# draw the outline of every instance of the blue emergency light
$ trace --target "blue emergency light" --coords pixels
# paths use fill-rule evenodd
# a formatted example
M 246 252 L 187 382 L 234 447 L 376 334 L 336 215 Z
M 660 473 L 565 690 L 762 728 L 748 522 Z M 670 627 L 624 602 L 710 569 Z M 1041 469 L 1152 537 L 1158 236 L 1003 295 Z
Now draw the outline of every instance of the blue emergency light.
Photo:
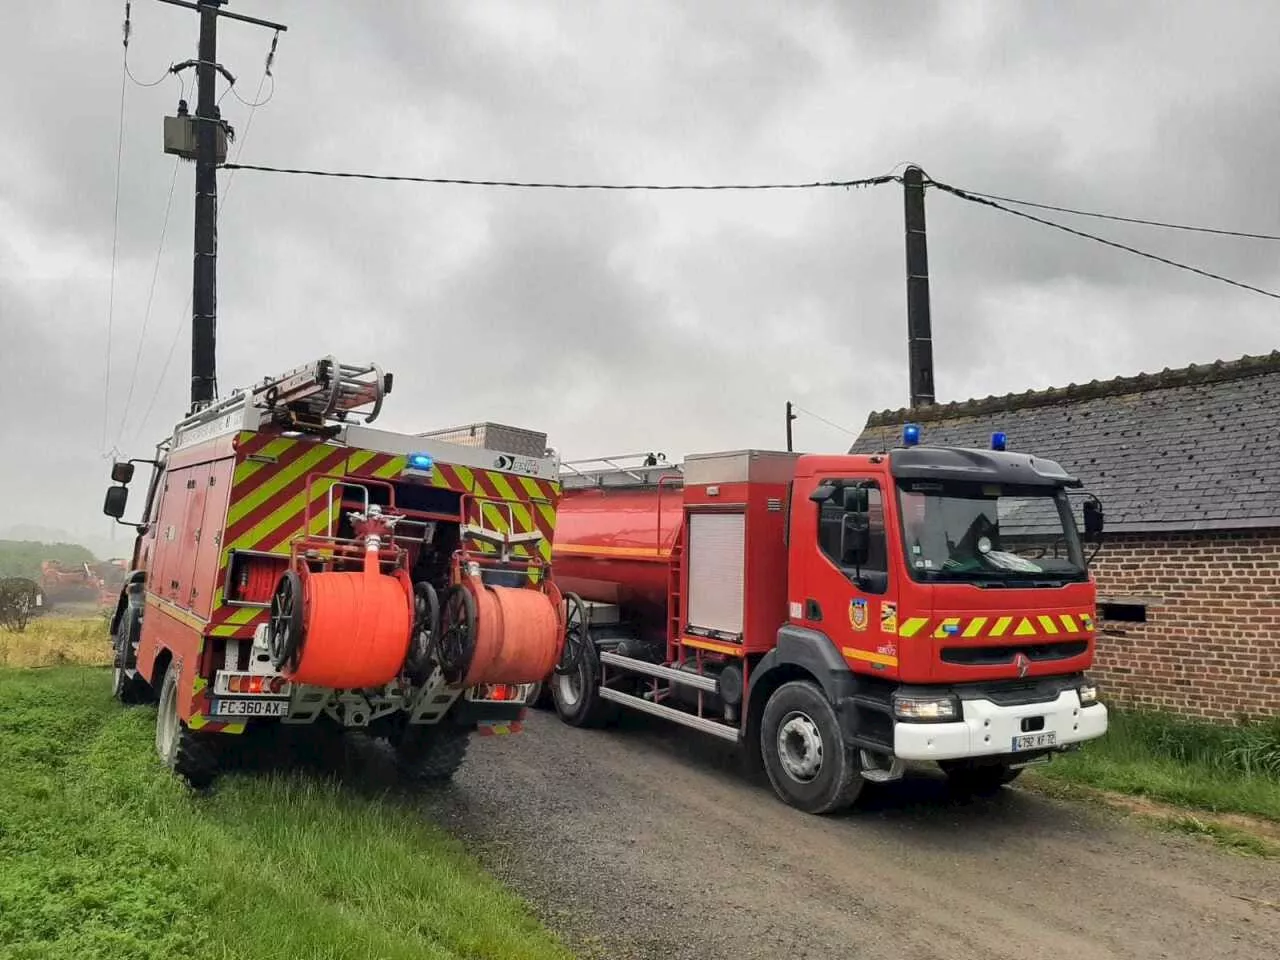
M 992 434 L 991 439 L 991 448 L 995 451 L 1005 451 L 1007 443 L 1007 435 L 1002 431 L 997 431 Z
M 413 470 L 427 472 L 431 471 L 433 467 L 433 459 L 428 453 L 413 453 L 408 456 L 407 461 L 407 467 Z
M 919 444 L 921 439 L 921 429 L 918 424 L 908 423 L 903 427 L 903 438 L 904 446 L 911 447 Z

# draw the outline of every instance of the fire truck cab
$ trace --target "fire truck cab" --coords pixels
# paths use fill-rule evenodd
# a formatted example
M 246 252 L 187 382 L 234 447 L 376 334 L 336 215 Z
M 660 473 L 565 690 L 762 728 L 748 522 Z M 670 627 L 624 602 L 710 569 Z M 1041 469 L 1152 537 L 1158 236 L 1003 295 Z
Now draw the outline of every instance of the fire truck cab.
M 680 466 L 658 462 L 567 463 L 554 552 L 557 581 L 572 596 L 568 656 L 549 684 L 556 711 L 570 725 L 602 724 L 620 707 L 651 713 L 744 746 L 784 802 L 813 813 L 831 812 L 852 803 L 865 782 L 901 778 L 908 761 L 935 761 L 959 787 L 980 792 L 1000 788 L 1028 765 L 1106 733 L 1108 714 L 1088 676 L 1095 644 L 1095 590 L 1068 492 L 1080 483 L 1053 461 L 1007 450 L 999 434 L 989 450 L 920 446 L 918 427 L 908 427 L 902 447 L 874 455 L 808 455 L 752 450 L 687 457 Z M 1101 505 L 1089 498 L 1082 509 L 1087 537 L 1102 529 Z

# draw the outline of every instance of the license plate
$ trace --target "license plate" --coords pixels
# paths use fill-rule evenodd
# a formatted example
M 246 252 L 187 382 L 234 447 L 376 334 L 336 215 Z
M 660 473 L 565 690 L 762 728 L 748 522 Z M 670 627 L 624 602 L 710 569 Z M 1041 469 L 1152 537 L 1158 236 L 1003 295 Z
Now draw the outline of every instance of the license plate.
M 1047 747 L 1056 746 L 1056 731 L 1045 731 L 1019 736 L 1013 736 L 1012 741 L 1012 751 L 1016 752 Z
M 211 715 L 220 717 L 225 716 L 262 716 L 271 717 L 288 715 L 289 707 L 289 700 L 237 699 L 220 699 L 213 702 L 211 706 Z

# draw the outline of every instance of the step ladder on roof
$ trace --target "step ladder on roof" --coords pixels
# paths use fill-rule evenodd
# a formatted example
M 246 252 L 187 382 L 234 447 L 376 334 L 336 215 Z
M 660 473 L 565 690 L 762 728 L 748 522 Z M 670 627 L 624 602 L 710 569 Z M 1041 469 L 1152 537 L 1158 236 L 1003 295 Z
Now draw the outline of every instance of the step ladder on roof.
M 683 478 L 683 465 L 667 463 L 663 453 L 637 453 L 616 456 L 591 458 L 561 462 L 560 480 L 564 489 L 583 489 L 597 487 L 627 487 L 656 485 L 665 477 Z
M 246 389 L 238 389 L 225 398 L 193 412 L 177 425 L 176 436 L 193 433 L 200 427 L 242 414 L 244 428 L 253 430 L 271 422 L 290 429 L 334 434 L 355 415 L 361 413 L 361 423 L 368 424 L 378 417 L 385 396 L 391 392 L 393 378 L 376 364 L 343 364 L 331 355 L 267 378 Z

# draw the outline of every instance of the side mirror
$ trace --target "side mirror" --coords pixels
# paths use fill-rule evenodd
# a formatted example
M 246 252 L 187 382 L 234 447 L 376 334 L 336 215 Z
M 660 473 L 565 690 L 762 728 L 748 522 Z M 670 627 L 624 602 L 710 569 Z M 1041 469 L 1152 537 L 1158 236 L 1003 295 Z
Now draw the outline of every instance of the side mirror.
M 867 563 L 870 545 L 870 532 L 866 516 L 850 512 L 843 517 L 841 529 L 840 543 L 841 565 L 860 568 Z
M 1104 512 L 1100 503 L 1096 500 L 1086 500 L 1083 505 L 1083 516 L 1085 533 L 1087 537 L 1099 537 L 1104 530 Z
M 835 495 L 838 489 L 836 484 L 829 482 L 824 482 L 814 489 L 809 498 L 813 503 L 822 504 L 829 502 Z
M 129 484 L 133 479 L 135 468 L 133 463 L 129 462 L 113 462 L 111 470 L 111 478 L 114 483 L 125 485 Z
M 126 486 L 120 485 L 109 487 L 106 493 L 103 510 L 104 514 L 118 520 L 124 515 L 128 500 L 129 492 Z
M 851 486 L 843 489 L 843 507 L 846 512 L 864 514 L 869 511 L 869 493 L 867 488 L 863 486 Z

